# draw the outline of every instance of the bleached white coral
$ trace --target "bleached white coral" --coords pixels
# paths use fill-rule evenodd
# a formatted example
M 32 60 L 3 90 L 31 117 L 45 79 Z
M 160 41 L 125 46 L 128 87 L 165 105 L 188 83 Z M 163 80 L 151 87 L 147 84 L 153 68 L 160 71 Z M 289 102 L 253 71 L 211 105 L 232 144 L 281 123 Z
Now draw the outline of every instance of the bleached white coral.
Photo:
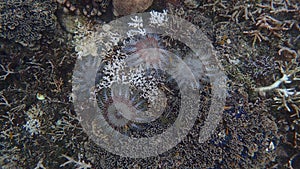
M 43 116 L 44 112 L 42 110 L 39 105 L 33 105 L 26 113 L 26 114 L 29 118 L 29 120 L 27 121 L 25 125 L 23 125 L 24 129 L 28 131 L 31 135 L 39 134 L 40 133 L 40 129 L 41 123 L 38 119 L 38 117 L 39 117 Z
M 95 26 L 92 28 L 98 30 L 103 29 L 99 32 L 90 30 L 92 29 L 90 23 L 86 26 L 84 26 L 80 23 L 78 23 L 78 31 L 75 32 L 75 36 L 73 38 L 73 43 L 75 46 L 75 50 L 79 59 L 83 59 L 81 58 L 86 56 L 91 55 L 95 57 L 98 56 L 104 56 L 106 52 L 107 52 L 112 49 L 112 46 L 117 45 L 121 38 L 121 35 L 116 32 L 112 32 L 110 26 L 106 24 L 105 24 L 100 28 Z M 103 46 L 103 48 L 99 48 L 99 44 Z M 109 40 L 110 41 L 106 42 L 105 42 L 108 38 Z
M 96 33 L 94 31 L 90 30 L 90 25 L 85 25 L 82 23 L 77 19 L 76 21 L 75 19 L 76 27 L 75 35 L 73 38 L 73 43 L 75 46 L 75 50 L 77 53 L 78 58 L 81 58 L 91 54 L 92 56 L 96 56 L 97 54 L 97 47 L 95 41 L 95 37 L 94 39 Z
M 146 30 L 141 28 L 136 29 L 130 30 L 127 32 L 127 36 L 129 37 L 132 37 L 136 35 L 146 35 Z
M 85 36 L 81 37 L 81 35 L 76 36 L 76 34 L 74 38 L 75 50 L 79 59 L 86 56 L 90 55 L 95 56 L 97 56 L 97 48 L 96 44 L 95 39 L 93 39 L 95 33 L 94 32 L 90 32 L 90 34 Z
M 150 13 L 151 17 L 148 19 L 150 19 L 150 23 L 158 26 L 162 26 L 168 22 L 167 11 L 165 10 L 163 10 L 163 13 L 158 12 L 154 11 L 151 11 Z
M 46 168 L 43 164 L 43 159 L 40 159 L 35 168 L 33 169 L 46 169 Z
M 117 45 L 118 43 L 118 41 L 119 43 L 121 38 L 120 35 L 118 33 L 110 32 L 109 31 L 110 41 L 112 44 L 113 45 Z
M 124 59 L 120 58 L 114 58 L 116 59 L 112 59 L 110 63 L 107 63 L 103 68 L 102 75 L 102 79 L 101 81 L 98 85 L 98 87 L 103 88 L 109 88 L 114 83 L 126 83 L 128 82 L 127 78 L 128 79 L 124 70 L 125 66 L 126 63 L 125 63 Z
M 131 69 L 129 76 L 129 81 L 132 86 L 142 91 L 142 97 L 149 100 L 150 103 L 155 101 L 155 99 L 159 92 L 158 84 L 159 82 L 157 79 L 150 75 L 147 76 L 147 72 L 140 64 L 140 66 L 134 69 Z
M 136 35 L 146 35 L 146 31 L 143 26 L 143 18 L 141 17 L 136 16 L 134 17 L 129 18 L 132 20 L 129 23 L 128 21 L 128 26 L 132 29 L 128 30 L 127 35 L 128 37 L 132 37 Z
M 142 17 L 135 16 L 134 19 L 132 16 L 131 19 L 133 22 L 129 22 L 128 24 L 130 27 L 139 28 L 143 28 L 143 21 Z
M 39 134 L 40 132 L 40 127 L 41 125 L 39 120 L 37 119 L 32 119 L 28 120 L 26 124 L 22 126 L 32 135 Z

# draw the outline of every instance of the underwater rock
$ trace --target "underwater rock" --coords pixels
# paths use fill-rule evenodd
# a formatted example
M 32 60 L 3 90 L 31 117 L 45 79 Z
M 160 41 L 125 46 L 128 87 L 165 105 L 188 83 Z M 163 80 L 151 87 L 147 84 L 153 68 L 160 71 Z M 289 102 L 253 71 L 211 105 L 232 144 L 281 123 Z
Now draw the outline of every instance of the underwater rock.
M 72 33 L 76 33 L 78 31 L 79 27 L 78 25 L 81 24 L 87 24 L 88 22 L 85 17 L 82 16 L 70 15 L 63 13 L 60 15 L 58 15 L 58 18 L 59 22 L 61 25 L 67 32 Z
M 154 0 L 129 0 L 125 1 L 123 0 L 113 0 L 113 12 L 115 16 L 126 15 L 127 15 L 138 12 L 142 12 L 144 11 L 152 5 L 153 1 Z

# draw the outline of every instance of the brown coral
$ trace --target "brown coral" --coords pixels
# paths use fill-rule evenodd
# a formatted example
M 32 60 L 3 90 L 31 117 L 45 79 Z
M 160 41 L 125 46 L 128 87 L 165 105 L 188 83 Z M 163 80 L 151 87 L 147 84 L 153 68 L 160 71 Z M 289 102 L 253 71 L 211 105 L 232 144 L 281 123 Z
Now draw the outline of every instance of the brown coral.
M 144 11 L 152 5 L 153 1 L 154 0 L 129 0 L 123 1 L 125 0 L 113 0 L 113 8 L 114 6 L 113 12 L 115 16 L 126 15 L 127 15 L 138 12 L 142 12 Z

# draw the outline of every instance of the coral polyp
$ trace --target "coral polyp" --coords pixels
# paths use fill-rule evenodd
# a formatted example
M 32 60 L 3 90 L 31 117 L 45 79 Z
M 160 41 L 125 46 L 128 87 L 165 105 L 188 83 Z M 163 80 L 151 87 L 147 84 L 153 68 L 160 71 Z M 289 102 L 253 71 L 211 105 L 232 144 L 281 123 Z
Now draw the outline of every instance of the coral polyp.
M 147 108 L 147 101 L 141 98 L 140 94 L 136 91 L 131 91 L 128 85 L 126 85 L 114 83 L 111 89 L 103 88 L 105 89 L 100 89 L 98 92 L 98 104 L 101 109 L 102 109 L 102 113 L 104 117 L 108 122 L 111 126 L 116 128 L 125 127 L 131 123 L 137 121 L 141 121 L 141 119 L 139 119 L 139 114 L 143 113 Z
M 159 37 L 156 35 L 147 34 L 146 36 L 140 37 L 139 37 L 135 40 L 130 40 L 130 42 L 124 47 L 124 51 L 127 55 L 126 62 L 128 65 L 133 67 L 138 65 L 143 64 L 145 65 L 147 69 L 153 68 L 156 69 L 161 69 L 164 64 L 166 64 L 166 63 L 168 56 L 168 51 L 167 51 L 161 46 L 159 41 L 160 41 Z
M 176 59 L 172 59 L 172 64 L 170 67 L 170 71 L 173 75 L 173 77 L 177 82 L 180 88 L 189 88 L 198 89 L 200 86 L 199 80 L 202 79 L 200 80 L 206 79 L 206 81 L 209 81 L 205 74 L 205 72 L 203 64 L 192 54 L 187 54 L 187 56 L 182 60 L 177 56 L 173 56 L 177 58 Z

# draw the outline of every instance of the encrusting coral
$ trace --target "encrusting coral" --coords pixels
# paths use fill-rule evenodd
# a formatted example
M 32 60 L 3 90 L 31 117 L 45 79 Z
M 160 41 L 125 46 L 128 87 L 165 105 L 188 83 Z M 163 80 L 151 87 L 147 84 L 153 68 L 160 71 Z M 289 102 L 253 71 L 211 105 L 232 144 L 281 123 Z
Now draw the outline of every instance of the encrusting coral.
M 56 5 L 50 0 L 32 0 L 24 1 L 20 0 L 12 1 L 8 0 L 10 1 L 0 2 L 0 37 L 19 43 L 25 46 L 33 47 L 37 41 L 41 39 L 44 32 L 53 32 L 56 27 L 56 17 L 54 14 L 56 9 Z

